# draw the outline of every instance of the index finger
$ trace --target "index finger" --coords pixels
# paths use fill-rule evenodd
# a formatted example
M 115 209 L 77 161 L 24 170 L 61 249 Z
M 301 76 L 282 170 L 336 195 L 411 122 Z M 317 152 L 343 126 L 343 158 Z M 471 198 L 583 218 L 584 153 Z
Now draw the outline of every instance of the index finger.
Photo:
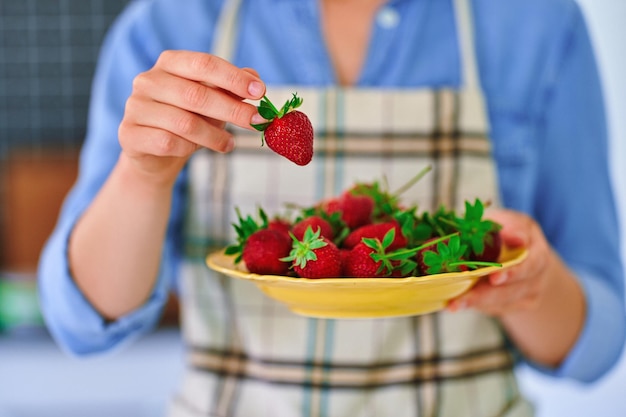
M 205 53 L 189 51 L 177 51 L 171 50 L 162 52 L 157 62 L 156 66 L 169 73 L 191 80 L 213 85 L 245 99 L 259 100 L 265 93 L 265 85 L 257 76 L 248 70 L 244 70 L 217 56 Z

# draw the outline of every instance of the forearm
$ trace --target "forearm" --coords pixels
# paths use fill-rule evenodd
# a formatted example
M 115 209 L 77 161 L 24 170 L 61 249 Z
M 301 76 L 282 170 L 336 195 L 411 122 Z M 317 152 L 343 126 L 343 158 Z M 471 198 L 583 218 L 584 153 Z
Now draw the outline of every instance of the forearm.
M 501 321 L 510 338 L 522 353 L 530 360 L 547 367 L 557 367 L 565 358 L 577 340 L 583 327 L 585 316 L 585 301 L 582 289 L 573 274 L 554 252 L 548 259 L 548 264 L 544 272 L 546 286 L 533 309 L 511 311 L 501 316 Z
M 133 165 L 122 155 L 104 186 L 74 228 L 69 243 L 69 254 L 70 268 L 77 285 L 95 308 L 107 319 L 115 319 L 142 305 L 150 295 L 159 271 L 160 259 L 170 211 L 172 186 L 172 181 L 154 182 L 134 169 Z

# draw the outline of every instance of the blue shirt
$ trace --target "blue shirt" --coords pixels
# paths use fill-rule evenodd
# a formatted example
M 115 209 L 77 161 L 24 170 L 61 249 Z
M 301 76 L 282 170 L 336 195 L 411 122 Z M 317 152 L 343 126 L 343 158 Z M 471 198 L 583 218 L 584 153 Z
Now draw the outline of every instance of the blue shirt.
M 512 0 L 505 2 L 474 0 L 475 36 L 481 82 L 486 96 L 503 203 L 508 207 L 527 213 L 540 223 L 547 238 L 580 279 L 587 299 L 586 321 L 579 339 L 561 367 L 543 372 L 593 382 L 611 368 L 620 354 L 625 336 L 623 273 L 620 257 L 618 225 L 608 168 L 606 127 L 601 86 L 588 33 L 580 10 L 572 0 Z M 185 179 L 184 172 L 177 183 L 160 276 L 152 296 L 143 307 L 112 323 L 105 322 L 76 287 L 68 270 L 67 241 L 75 222 L 94 197 L 119 157 L 117 131 L 135 75 L 152 67 L 162 50 L 170 49 L 209 51 L 213 40 L 213 28 L 223 0 L 144 0 L 132 2 L 113 26 L 104 43 L 93 86 L 87 136 L 82 152 L 79 179 L 65 202 L 58 224 L 42 255 L 39 274 L 42 307 L 51 332 L 63 348 L 76 354 L 98 353 L 117 347 L 154 328 L 170 288 L 175 284 Z M 358 79 L 357 86 L 422 86 L 426 87 L 459 86 L 462 82 L 453 7 L 449 0 L 390 0 L 376 19 L 364 68 Z M 234 60 L 237 66 L 255 68 L 267 84 L 299 84 L 321 86 L 337 84 L 320 28 L 316 0 L 256 0 L 244 2 L 240 17 L 241 31 Z

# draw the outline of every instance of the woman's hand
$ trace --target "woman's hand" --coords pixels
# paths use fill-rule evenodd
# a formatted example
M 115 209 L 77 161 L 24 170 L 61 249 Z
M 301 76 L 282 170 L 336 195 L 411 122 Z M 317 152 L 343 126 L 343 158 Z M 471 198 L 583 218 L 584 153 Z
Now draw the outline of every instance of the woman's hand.
M 467 293 L 454 300 L 449 304 L 448 309 L 454 311 L 460 309 L 471 307 L 493 316 L 500 316 L 512 311 L 531 310 L 537 307 L 545 293 L 546 286 L 549 279 L 546 273 L 547 266 L 554 255 L 538 224 L 528 216 L 517 212 L 506 210 L 493 210 L 486 215 L 491 219 L 499 223 L 503 226 L 501 233 L 503 244 L 512 247 L 525 247 L 528 251 L 528 257 L 521 263 L 505 271 L 495 273 L 480 281 Z
M 131 162 L 133 167 L 157 181 L 173 181 L 189 157 L 201 146 L 220 152 L 229 152 L 234 146 L 232 135 L 224 129 L 226 122 L 250 129 L 250 124 L 264 122 L 253 105 L 243 102 L 244 99 L 259 99 L 265 94 L 265 86 L 253 70 L 239 68 L 218 57 L 204 53 L 184 51 L 164 51 L 153 68 L 137 76 L 134 81 L 132 94 L 127 101 L 124 117 L 119 128 L 119 140 L 123 149 L 122 156 Z
M 558 366 L 569 352 L 577 339 L 583 326 L 585 314 L 585 300 L 583 291 L 575 276 L 548 243 L 539 225 L 529 217 L 523 214 L 508 210 L 491 210 L 486 216 L 503 225 L 501 232 L 504 244 L 513 247 L 526 247 L 529 255 L 523 262 L 507 270 L 493 274 L 477 283 L 470 291 L 450 302 L 448 309 L 454 311 L 465 308 L 473 308 L 486 314 L 498 317 L 511 339 L 529 359 L 547 366 Z

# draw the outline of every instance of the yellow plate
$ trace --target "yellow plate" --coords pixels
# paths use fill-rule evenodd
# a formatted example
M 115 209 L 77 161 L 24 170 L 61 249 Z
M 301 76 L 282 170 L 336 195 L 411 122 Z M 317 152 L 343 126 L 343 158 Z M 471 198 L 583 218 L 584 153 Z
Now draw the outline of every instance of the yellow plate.
M 323 318 L 368 318 L 421 315 L 443 309 L 448 301 L 468 291 L 480 278 L 498 270 L 506 269 L 523 261 L 528 254 L 525 248 L 503 248 L 501 259 L 502 267 L 487 267 L 475 270 L 457 273 L 447 273 L 418 277 L 396 278 L 337 278 L 309 279 L 280 276 L 252 274 L 247 271 L 243 262 L 234 265 L 234 256 L 225 255 L 223 250 L 210 254 L 207 258 L 207 265 L 212 269 L 232 277 L 253 282 L 268 296 L 287 305 L 292 312 L 305 316 Z

